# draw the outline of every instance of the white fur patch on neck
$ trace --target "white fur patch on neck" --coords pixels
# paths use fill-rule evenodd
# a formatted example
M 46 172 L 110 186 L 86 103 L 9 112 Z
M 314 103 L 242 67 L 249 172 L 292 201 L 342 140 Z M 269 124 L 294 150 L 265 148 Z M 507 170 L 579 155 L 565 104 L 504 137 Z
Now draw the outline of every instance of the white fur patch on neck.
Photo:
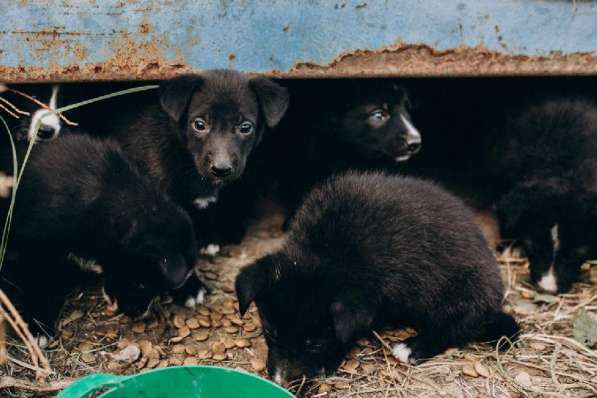
M 415 144 L 419 143 L 419 145 L 422 141 L 422 140 L 420 132 L 416 128 L 402 113 L 400 113 L 400 117 L 407 129 L 407 144 Z
M 551 238 L 553 244 L 553 248 L 554 258 L 560 248 L 559 228 L 559 224 L 555 224 L 550 230 Z
M 209 196 L 211 197 L 198 197 L 194 199 L 193 203 L 200 209 L 204 209 L 208 207 L 211 203 L 215 203 L 218 199 L 214 196 Z
M 55 137 L 60 133 L 61 125 L 61 121 L 60 117 L 56 114 L 52 114 L 51 110 L 57 110 L 57 101 L 59 89 L 60 87 L 57 85 L 52 86 L 52 87 L 52 92 L 49 104 L 48 106 L 50 110 L 42 108 L 38 110 L 33 114 L 29 128 L 28 135 L 28 139 L 32 140 L 35 134 L 35 128 L 39 121 L 40 127 L 45 126 L 52 128 L 55 132 Z
M 275 383 L 279 385 L 283 385 L 284 381 L 283 376 L 282 378 L 282 373 L 280 369 L 277 369 L 274 374 L 274 375 L 273 379 Z
M 392 350 L 392 355 L 401 362 L 406 364 L 411 362 L 410 357 L 412 353 L 412 349 L 408 347 L 405 343 L 401 343 L 394 345 L 394 346 Z

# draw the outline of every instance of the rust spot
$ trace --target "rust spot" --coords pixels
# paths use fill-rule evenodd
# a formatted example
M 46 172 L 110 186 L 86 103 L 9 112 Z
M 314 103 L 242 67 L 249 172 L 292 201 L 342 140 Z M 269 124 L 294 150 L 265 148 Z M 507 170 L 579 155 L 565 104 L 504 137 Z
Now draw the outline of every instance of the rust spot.
M 139 27 L 139 32 L 143 34 L 146 34 L 151 32 L 151 29 L 149 24 L 147 23 L 142 23 Z
M 425 45 L 400 43 L 383 49 L 356 51 L 344 54 L 328 64 L 319 64 L 311 62 L 298 63 L 288 71 L 272 70 L 263 74 L 268 76 L 290 78 L 379 77 L 477 76 L 572 75 L 597 75 L 597 53 L 554 54 L 534 57 L 491 51 L 482 47 L 463 47 L 440 51 Z M 181 73 L 198 72 L 198 68 L 193 68 L 185 61 L 184 56 L 175 45 L 162 39 L 155 39 L 141 42 L 126 32 L 118 32 L 118 39 L 113 40 L 112 57 L 102 63 L 85 63 L 86 50 L 75 41 L 55 40 L 36 40 L 38 47 L 47 50 L 60 48 L 70 55 L 74 54 L 77 61 L 70 65 L 59 65 L 51 63 L 48 67 L 33 67 L 20 65 L 15 67 L 0 66 L 0 75 L 6 83 L 91 80 L 149 80 L 169 78 Z M 163 49 L 171 49 L 175 55 L 165 59 Z M 230 53 L 227 58 L 231 61 L 236 60 L 236 54 Z

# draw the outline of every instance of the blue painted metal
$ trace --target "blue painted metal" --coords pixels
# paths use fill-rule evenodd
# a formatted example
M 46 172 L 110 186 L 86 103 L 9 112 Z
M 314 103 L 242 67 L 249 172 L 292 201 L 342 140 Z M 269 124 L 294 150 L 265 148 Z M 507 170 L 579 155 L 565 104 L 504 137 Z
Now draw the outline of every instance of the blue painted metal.
M 398 47 L 402 44 L 427 46 L 437 52 L 464 47 L 476 47 L 509 55 L 548 56 L 558 52 L 561 56 L 583 53 L 597 60 L 597 1 L 519 0 L 395 0 L 373 1 L 279 0 L 260 1 L 240 0 L 166 0 L 144 1 L 103 0 L 33 1 L 0 0 L 0 8 L 3 14 L 0 26 L 0 73 L 4 68 L 12 79 L 15 69 L 23 66 L 27 73 L 45 76 L 51 71 L 87 76 L 94 65 L 106 73 L 119 74 L 119 66 L 126 76 L 135 73 L 135 63 L 139 74 L 169 65 L 186 70 L 230 67 L 249 72 L 290 72 L 298 63 L 328 65 L 341 56 L 361 50 L 377 50 Z

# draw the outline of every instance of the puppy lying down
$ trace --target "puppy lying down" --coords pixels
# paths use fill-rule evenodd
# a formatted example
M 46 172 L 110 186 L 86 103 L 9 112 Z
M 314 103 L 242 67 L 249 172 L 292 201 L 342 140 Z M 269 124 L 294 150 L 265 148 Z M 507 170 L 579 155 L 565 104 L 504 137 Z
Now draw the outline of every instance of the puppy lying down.
M 403 326 L 413 327 L 418 335 L 394 346 L 393 355 L 402 362 L 414 363 L 435 356 L 450 347 L 462 346 L 470 342 L 495 341 L 501 337 L 514 335 L 519 328 L 513 318 L 502 311 L 503 286 L 498 266 L 468 208 L 460 201 L 432 183 L 412 178 L 373 173 L 359 174 L 349 173 L 329 180 L 309 194 L 291 225 L 288 240 L 281 250 L 243 269 L 235 281 L 241 314 L 253 300 L 258 307 L 269 349 L 267 368 L 276 382 L 283 384 L 302 375 L 311 376 L 321 372 L 333 372 L 356 340 L 368 334 L 372 329 Z

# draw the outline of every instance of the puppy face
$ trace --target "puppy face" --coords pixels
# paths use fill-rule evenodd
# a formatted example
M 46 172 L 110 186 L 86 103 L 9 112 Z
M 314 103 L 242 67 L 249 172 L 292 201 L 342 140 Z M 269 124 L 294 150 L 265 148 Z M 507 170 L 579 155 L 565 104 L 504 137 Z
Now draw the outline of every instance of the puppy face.
M 367 157 L 393 163 L 400 163 L 408 160 L 421 149 L 422 140 L 421 135 L 412 122 L 408 110 L 409 104 L 405 89 L 387 83 L 374 92 L 362 94 L 358 92 L 354 94 L 357 100 L 349 107 L 342 110 L 334 118 L 334 130 L 339 132 L 338 139 L 349 145 L 354 151 Z
M 258 308 L 268 346 L 267 368 L 270 375 L 277 383 L 283 385 L 304 375 L 310 377 L 320 373 L 331 373 L 335 371 L 350 348 L 352 342 L 359 337 L 370 327 L 371 319 L 368 314 L 363 316 L 359 303 L 341 294 L 335 294 L 333 285 L 328 283 L 318 283 L 316 276 L 302 274 L 298 272 L 290 271 L 295 261 L 288 262 L 274 255 L 261 260 L 257 263 L 242 270 L 236 281 L 236 289 L 241 313 L 245 312 L 251 301 L 255 301 Z
M 29 115 L 14 112 L 18 117 L 18 119 L 8 116 L 9 126 L 15 137 L 19 140 L 30 140 L 34 137 L 36 123 L 40 123 L 36 139 L 40 141 L 48 141 L 54 139 L 59 136 L 63 127 L 63 122 L 58 115 L 52 114 L 51 110 L 58 109 L 62 104 L 61 86 L 57 85 L 36 85 L 23 87 L 19 86 L 19 90 L 35 98 L 39 101 L 47 105 L 49 109 L 44 108 L 32 101 L 13 92 L 8 91 L 2 96 L 16 106 L 20 111 L 27 112 Z
M 109 262 L 110 266 L 104 267 L 104 290 L 109 304 L 134 318 L 142 317 L 147 314 L 152 303 L 156 297 L 167 291 L 181 288 L 187 279 L 192 276 L 198 255 L 191 221 L 187 214 L 173 206 L 164 206 L 151 209 L 152 217 L 141 221 L 127 222 L 122 225 L 116 225 L 116 230 L 119 230 L 120 248 L 113 254 L 117 257 Z
M 165 82 L 162 87 L 161 98 L 162 108 L 178 126 L 180 137 L 192 155 L 198 174 L 216 185 L 221 185 L 239 178 L 242 174 L 251 151 L 260 142 L 265 126 L 271 128 L 277 125 L 288 107 L 288 97 L 286 89 L 267 79 L 259 78 L 250 79 L 237 72 L 225 70 L 216 70 L 200 75 L 187 75 Z

